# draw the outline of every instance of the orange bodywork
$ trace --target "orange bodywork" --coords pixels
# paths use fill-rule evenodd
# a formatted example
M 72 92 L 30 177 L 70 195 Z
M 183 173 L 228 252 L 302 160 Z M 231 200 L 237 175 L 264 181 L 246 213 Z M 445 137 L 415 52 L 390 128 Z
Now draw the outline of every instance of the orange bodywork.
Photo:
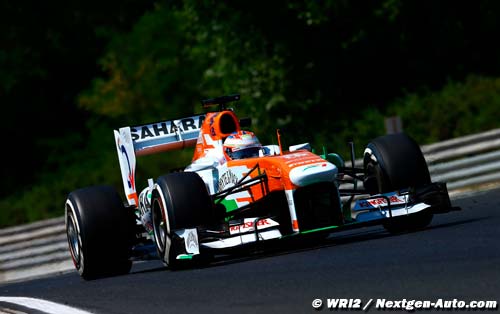
M 207 152 L 213 149 L 218 149 L 215 144 L 222 141 L 233 132 L 240 131 L 239 121 L 235 114 L 231 111 L 228 110 L 220 112 L 213 112 L 207 113 L 201 128 L 200 134 L 196 143 L 195 150 L 193 158 L 193 162 L 205 156 Z
M 248 175 L 241 183 L 256 177 L 261 174 L 266 173 L 266 179 L 260 184 L 254 184 L 249 187 L 247 194 L 236 197 L 237 202 L 246 202 L 250 203 L 260 199 L 270 192 L 289 190 L 294 190 L 298 188 L 290 178 L 290 173 L 294 168 L 312 166 L 316 167 L 327 166 L 327 161 L 316 155 L 306 150 L 302 150 L 291 152 L 284 152 L 280 154 L 234 160 L 230 160 L 228 156 L 223 153 L 223 141 L 232 133 L 240 130 L 239 120 L 233 112 L 229 110 L 224 111 L 207 113 L 201 127 L 200 133 L 197 140 L 193 160 L 193 164 L 200 163 L 200 164 L 209 163 L 213 160 L 218 160 L 220 167 L 218 177 L 219 183 L 217 189 L 219 192 L 235 184 L 245 176 Z M 254 171 L 251 170 L 258 165 Z
M 292 182 L 289 175 L 291 170 L 297 167 L 321 163 L 326 165 L 326 161 L 318 156 L 306 150 L 302 150 L 294 152 L 287 152 L 282 155 L 269 156 L 228 161 L 227 166 L 230 168 L 238 166 L 245 166 L 250 170 L 258 163 L 261 173 L 265 172 L 267 179 L 267 189 L 263 190 L 270 192 L 288 190 L 295 190 L 297 187 Z M 251 186 L 251 194 L 254 201 L 259 199 L 264 196 L 262 188 L 258 185 Z M 255 170 L 249 177 L 256 177 L 259 173 Z

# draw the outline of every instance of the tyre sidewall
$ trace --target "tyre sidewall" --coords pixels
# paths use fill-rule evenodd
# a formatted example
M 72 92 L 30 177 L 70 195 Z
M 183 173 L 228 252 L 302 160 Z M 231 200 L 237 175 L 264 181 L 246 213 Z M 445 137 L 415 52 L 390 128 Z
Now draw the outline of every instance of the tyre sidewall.
M 129 259 L 133 236 L 133 222 L 127 212 L 118 194 L 114 188 L 109 186 L 95 186 L 73 191 L 68 197 L 66 209 L 66 221 L 72 214 L 77 226 L 81 252 L 79 264 L 77 260 L 75 265 L 81 276 L 85 279 L 92 279 L 130 271 L 131 263 Z
M 386 193 L 408 188 L 414 188 L 432 183 L 425 159 L 417 143 L 404 133 L 396 134 L 388 135 L 377 138 L 367 145 L 364 156 L 364 165 L 367 177 L 371 177 L 371 183 L 364 186 L 370 194 Z M 396 217 L 383 222 L 384 227 L 391 233 L 398 233 L 421 229 L 428 225 L 431 221 L 433 216 L 429 210 L 405 216 Z M 372 186 L 376 180 L 377 186 Z
M 170 195 L 165 193 L 166 186 L 160 183 L 155 186 L 152 197 L 152 215 L 153 225 L 155 229 L 153 233 L 155 238 L 154 241 L 159 255 L 165 265 L 169 267 L 170 261 L 171 233 L 171 229 L 170 225 L 173 217 L 173 214 L 169 212 L 170 205 L 167 204 L 166 198 Z M 166 228 L 165 233 L 164 239 L 159 239 L 161 236 L 158 229 L 157 224 L 161 224 L 159 223 L 163 222 Z M 160 218 L 157 214 L 156 210 L 160 210 Z M 155 208 L 159 206 L 159 209 Z M 158 221 L 159 218 L 161 221 Z
M 79 211 L 75 210 L 74 201 L 70 198 L 66 201 L 65 212 L 65 223 L 67 236 L 69 233 L 69 223 L 72 223 L 76 229 L 76 233 L 79 253 L 77 257 L 72 248 L 71 240 L 68 235 L 68 244 L 70 247 L 70 253 L 75 267 L 81 276 L 84 274 L 84 268 L 85 262 L 84 260 L 86 255 L 83 251 L 82 238 L 80 218 Z
M 175 238 L 173 232 L 179 229 L 188 228 L 194 228 L 205 223 L 210 219 L 212 203 L 204 182 L 198 174 L 193 172 L 183 172 L 179 173 L 172 173 L 159 177 L 155 186 L 153 193 L 152 203 L 153 219 L 155 241 L 158 253 L 165 265 L 171 268 L 175 268 L 177 263 L 176 257 L 182 249 L 180 246 L 181 241 Z M 157 229 L 160 222 L 158 212 L 161 211 L 161 218 L 166 227 L 166 232 L 165 239 L 158 240 L 159 232 Z
M 417 143 L 404 133 L 398 133 L 384 136 L 377 138 L 367 145 L 367 150 L 365 150 L 364 161 L 365 169 L 371 166 L 380 168 L 374 172 L 377 177 L 378 189 L 377 193 L 384 193 L 406 188 L 415 187 L 425 185 L 431 182 L 430 176 L 425 159 Z

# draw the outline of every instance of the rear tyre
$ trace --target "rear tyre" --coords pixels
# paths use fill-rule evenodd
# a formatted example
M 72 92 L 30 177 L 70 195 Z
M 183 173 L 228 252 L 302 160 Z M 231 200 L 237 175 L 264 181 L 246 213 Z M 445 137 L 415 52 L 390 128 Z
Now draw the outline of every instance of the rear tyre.
M 431 183 L 430 175 L 428 169 L 425 159 L 417 143 L 407 135 L 402 133 L 378 137 L 368 144 L 364 154 L 364 167 L 366 175 L 364 183 L 365 188 L 371 195 L 427 185 Z M 425 209 L 424 211 L 408 216 L 394 218 L 386 222 L 384 226 L 390 233 L 396 233 L 424 228 L 430 223 L 433 217 L 432 213 Z
M 173 269 L 180 267 L 181 265 L 176 257 L 184 251 L 184 243 L 174 236 L 175 230 L 189 228 L 195 228 L 210 221 L 210 216 L 212 212 L 212 202 L 204 182 L 198 174 L 191 172 L 181 172 L 164 175 L 158 178 L 152 197 L 152 217 L 154 236 L 158 254 L 166 266 Z
M 119 195 L 112 186 L 93 186 L 74 191 L 70 193 L 66 202 L 65 213 L 66 232 L 71 256 L 75 266 L 81 277 L 87 280 L 110 276 L 125 274 L 130 271 L 132 263 L 129 258 L 134 236 L 134 227 L 135 221 L 133 215 L 124 206 Z

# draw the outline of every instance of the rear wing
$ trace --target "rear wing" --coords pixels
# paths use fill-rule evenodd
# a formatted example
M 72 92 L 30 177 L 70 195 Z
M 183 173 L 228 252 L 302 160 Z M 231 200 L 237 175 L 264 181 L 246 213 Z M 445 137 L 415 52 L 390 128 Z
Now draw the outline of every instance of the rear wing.
M 130 127 L 123 127 L 118 130 L 114 130 L 115 141 L 121 170 L 123 184 L 129 205 L 133 205 L 138 206 L 138 200 L 135 182 L 136 156 L 147 155 L 162 152 L 181 149 L 195 146 L 205 117 L 205 114 L 201 114 L 183 118 Z
M 214 106 L 219 106 L 219 111 L 222 111 L 226 109 L 226 105 L 227 103 L 236 101 L 240 100 L 240 95 L 238 94 L 232 94 L 234 95 L 230 95 L 207 99 L 201 101 L 203 108 L 208 108 Z
M 205 118 L 204 114 L 198 115 L 184 118 L 130 127 L 130 131 L 133 143 L 135 153 L 137 156 L 153 154 L 159 152 L 175 150 L 195 146 L 202 124 Z

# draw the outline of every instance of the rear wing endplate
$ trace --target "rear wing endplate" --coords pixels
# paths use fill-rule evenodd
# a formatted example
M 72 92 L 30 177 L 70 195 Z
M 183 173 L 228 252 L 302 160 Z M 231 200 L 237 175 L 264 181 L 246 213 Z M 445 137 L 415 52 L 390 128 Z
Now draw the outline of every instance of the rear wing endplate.
M 181 149 L 195 146 L 205 117 L 205 114 L 201 114 L 174 120 L 170 120 L 137 126 L 127 127 L 123 127 L 118 130 L 114 130 L 115 141 L 121 170 L 123 184 L 129 205 L 133 205 L 138 206 L 138 200 L 135 182 L 136 156 L 147 155 L 162 152 Z

